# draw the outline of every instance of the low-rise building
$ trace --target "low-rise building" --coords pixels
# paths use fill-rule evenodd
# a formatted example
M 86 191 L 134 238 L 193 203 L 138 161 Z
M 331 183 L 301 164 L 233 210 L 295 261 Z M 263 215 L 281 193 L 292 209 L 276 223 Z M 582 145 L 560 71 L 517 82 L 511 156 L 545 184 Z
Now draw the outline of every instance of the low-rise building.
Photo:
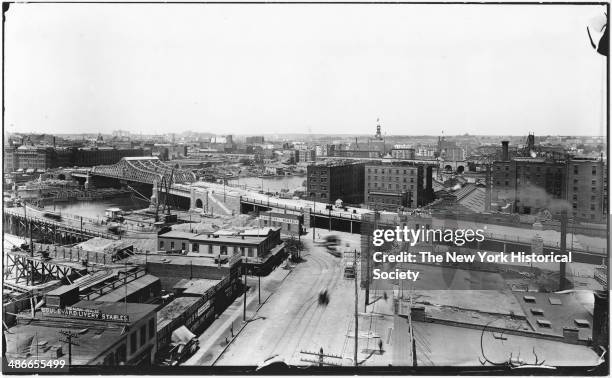
M 63 306 L 46 306 L 37 311 L 33 318 L 25 314 L 19 317 L 16 325 L 4 333 L 6 340 L 6 351 L 5 356 L 8 360 L 13 359 L 28 360 L 45 359 L 62 360 L 73 365 L 105 365 L 109 366 L 126 365 L 148 365 L 153 363 L 157 347 L 157 325 L 156 306 L 136 303 L 89 301 L 80 301 L 75 303 L 68 303 Z M 70 356 L 65 341 L 67 331 L 74 335 L 73 341 L 78 342 L 78 346 L 72 348 Z

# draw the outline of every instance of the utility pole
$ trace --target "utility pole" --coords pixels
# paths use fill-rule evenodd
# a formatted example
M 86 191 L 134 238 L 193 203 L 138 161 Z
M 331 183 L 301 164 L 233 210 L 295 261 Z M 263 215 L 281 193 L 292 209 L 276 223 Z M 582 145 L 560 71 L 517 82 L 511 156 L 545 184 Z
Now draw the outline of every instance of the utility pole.
M 354 366 L 357 367 L 358 365 L 357 357 L 358 349 L 358 286 L 357 281 L 358 279 L 355 273 L 354 282 L 355 297 L 354 306 L 354 314 L 355 320 L 354 339 L 355 339 L 354 346 Z M 357 271 L 357 253 L 355 248 L 354 255 L 354 263 L 355 271 Z
M 245 265 L 243 266 L 244 286 L 243 305 L 243 321 L 247 322 L 246 321 L 246 301 L 247 287 L 246 268 L 246 262 L 245 260 Z
M 313 195 L 313 204 L 311 214 L 312 231 L 313 235 L 313 242 L 315 242 L 315 230 L 316 216 L 312 214 L 316 213 L 315 212 L 315 200 Z
M 72 339 L 74 338 L 78 338 L 78 334 L 68 331 L 66 331 L 62 330 L 58 332 L 66 337 L 66 339 L 60 339 L 60 341 L 68 344 L 68 366 L 72 366 L 72 345 L 79 346 L 78 342 L 73 341 Z
M 33 260 L 34 254 L 33 247 L 32 226 L 32 222 L 30 219 L 29 226 L 30 246 L 30 257 L 28 265 L 29 265 L 30 277 L 30 283 L 33 287 L 34 285 L 34 269 Z
M 261 273 L 259 269 L 258 270 L 258 303 L 261 304 Z

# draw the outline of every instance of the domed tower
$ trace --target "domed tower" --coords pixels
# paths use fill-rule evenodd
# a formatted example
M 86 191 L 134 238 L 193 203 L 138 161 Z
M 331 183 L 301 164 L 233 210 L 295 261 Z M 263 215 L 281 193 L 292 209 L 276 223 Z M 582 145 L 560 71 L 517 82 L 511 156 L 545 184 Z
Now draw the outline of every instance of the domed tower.
M 379 120 L 379 118 L 377 118 L 377 131 L 376 129 L 375 139 L 380 140 L 382 140 L 383 139 L 381 133 L 381 128 Z

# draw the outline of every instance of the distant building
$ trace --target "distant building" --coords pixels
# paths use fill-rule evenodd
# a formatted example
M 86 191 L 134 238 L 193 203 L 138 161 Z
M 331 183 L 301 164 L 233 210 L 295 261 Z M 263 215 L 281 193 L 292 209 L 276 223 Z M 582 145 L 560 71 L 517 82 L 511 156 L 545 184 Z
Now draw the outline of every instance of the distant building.
M 316 161 L 316 150 L 312 149 L 299 149 L 298 151 L 297 149 L 298 155 L 298 162 L 312 162 Z
M 336 149 L 329 152 L 328 157 L 352 158 L 378 158 L 382 155 L 379 150 L 342 150 Z
M 40 147 L 29 145 L 23 145 L 18 147 L 13 155 L 13 166 L 17 169 L 46 169 L 54 167 L 53 160 L 55 150 L 51 147 Z
M 248 136 L 250 137 L 246 137 L 246 144 L 263 144 L 264 142 L 264 136 Z
M 364 195 L 366 203 L 369 209 L 396 211 L 401 207 L 408 208 L 414 208 L 425 205 L 433 200 L 432 175 L 434 164 L 430 164 L 418 162 L 406 162 L 399 162 L 385 163 L 373 162 L 365 165 L 365 180 Z
M 410 160 L 414 160 L 416 155 L 415 153 L 415 149 L 407 146 L 403 146 L 399 145 L 398 146 L 394 146 L 394 147 L 391 151 L 391 156 L 396 159 Z
M 571 159 L 568 163 L 568 182 L 567 199 L 572 207 L 569 213 L 576 219 L 588 222 L 605 222 L 607 218 L 608 204 L 608 189 L 607 164 L 601 159 Z
M 509 159 L 507 143 L 503 148 L 502 155 L 505 160 L 493 162 L 491 175 L 492 187 L 492 200 L 513 203 L 513 212 L 524 214 L 536 214 L 545 210 L 549 211 L 552 215 L 557 214 L 563 209 L 568 210 L 568 215 L 577 220 L 589 222 L 605 222 L 607 211 L 607 196 L 608 192 L 607 181 L 607 166 L 602 159 L 580 159 L 576 158 L 556 159 L 549 157 L 517 157 Z M 538 146 L 530 146 L 529 151 L 539 151 Z M 547 151 L 545 156 L 552 156 Z
M 316 164 L 312 164 L 307 167 L 307 188 L 308 198 L 315 201 L 327 203 L 332 203 L 338 199 L 342 200 L 348 204 L 358 204 L 363 203 L 364 173 L 364 167 L 365 163 L 361 163 L 352 161 L 332 161 L 334 160 Z
M 463 161 L 465 158 L 465 153 L 464 149 L 456 145 L 456 143 L 452 141 L 448 141 L 443 138 L 445 137 L 440 137 L 438 141 L 438 145 L 437 147 L 438 151 L 438 156 L 442 158 L 447 161 Z

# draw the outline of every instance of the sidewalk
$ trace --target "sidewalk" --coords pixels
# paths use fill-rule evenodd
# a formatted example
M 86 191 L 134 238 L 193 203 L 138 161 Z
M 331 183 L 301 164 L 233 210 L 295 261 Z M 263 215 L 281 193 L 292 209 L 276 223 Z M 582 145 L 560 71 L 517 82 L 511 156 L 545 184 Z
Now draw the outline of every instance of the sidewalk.
M 247 321 L 243 322 L 244 299 L 242 294 L 198 337 L 200 347 L 194 355 L 182 364 L 188 366 L 212 366 L 219 357 L 248 323 L 257 320 L 256 315 L 258 311 L 266 302 L 278 288 L 292 271 L 292 269 L 284 269 L 282 264 L 267 276 L 261 278 L 261 305 L 258 301 L 258 280 L 256 276 L 247 276 L 247 284 L 249 287 L 247 294 L 246 317 Z

